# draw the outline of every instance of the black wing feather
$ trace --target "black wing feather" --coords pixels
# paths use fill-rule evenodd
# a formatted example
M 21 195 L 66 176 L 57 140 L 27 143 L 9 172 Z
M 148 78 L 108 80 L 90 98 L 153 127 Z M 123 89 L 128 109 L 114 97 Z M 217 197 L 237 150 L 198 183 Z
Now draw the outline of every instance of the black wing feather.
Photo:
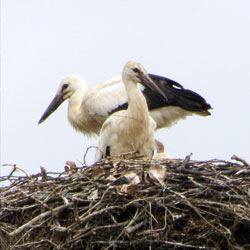
M 211 105 L 207 103 L 205 99 L 197 93 L 191 90 L 186 89 L 178 83 L 170 79 L 160 76 L 149 74 L 151 78 L 163 92 L 167 95 L 168 101 L 166 102 L 159 94 L 146 89 L 145 88 L 143 92 L 146 98 L 148 103 L 149 109 L 154 109 L 166 106 L 177 106 L 182 108 L 188 111 L 199 112 L 208 112 L 209 109 L 211 109 Z
M 157 85 L 166 95 L 169 101 L 167 101 L 159 94 L 150 90 L 150 89 L 146 88 L 142 91 L 145 97 L 150 111 L 151 110 L 168 106 L 176 106 L 188 111 L 197 112 L 204 112 L 209 114 L 208 110 L 211 109 L 211 105 L 207 103 L 205 99 L 197 93 L 193 91 L 186 89 L 180 84 L 168 78 L 152 74 L 149 74 L 150 77 Z M 126 102 L 110 112 L 109 114 L 122 110 L 127 109 L 128 103 Z

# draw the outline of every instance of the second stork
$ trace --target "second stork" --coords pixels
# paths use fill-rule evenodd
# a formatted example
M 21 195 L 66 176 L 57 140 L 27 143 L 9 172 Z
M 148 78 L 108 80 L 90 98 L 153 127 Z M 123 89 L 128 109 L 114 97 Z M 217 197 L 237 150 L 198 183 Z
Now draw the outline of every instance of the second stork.
M 152 81 L 141 64 L 134 62 L 128 62 L 124 67 L 122 74 L 122 78 L 128 97 L 128 106 L 126 110 L 119 111 L 111 115 L 104 123 L 101 129 L 100 134 L 98 149 L 96 152 L 95 160 L 97 161 L 104 157 L 111 155 L 112 156 L 137 151 L 143 159 L 151 159 L 155 148 L 154 132 L 157 126 L 155 121 L 151 118 L 145 98 L 139 88 L 138 83 L 140 83 L 146 87 L 159 94 L 167 101 L 167 98 L 163 91 Z

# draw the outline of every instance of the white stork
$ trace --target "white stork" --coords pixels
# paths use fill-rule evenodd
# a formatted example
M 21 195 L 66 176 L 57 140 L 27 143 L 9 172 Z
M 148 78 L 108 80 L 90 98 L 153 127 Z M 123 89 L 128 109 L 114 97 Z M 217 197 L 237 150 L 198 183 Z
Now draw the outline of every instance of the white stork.
M 127 109 L 127 96 L 125 88 L 121 78 L 114 78 L 99 84 L 90 89 L 87 89 L 87 84 L 79 75 L 71 75 L 63 79 L 59 87 L 56 95 L 44 113 L 39 121 L 39 125 L 41 123 L 52 113 L 67 99 L 69 99 L 68 112 L 68 118 L 72 126 L 77 130 L 88 136 L 95 135 L 99 135 L 100 130 L 103 123 L 111 114 L 120 110 Z M 146 99 L 151 116 L 156 122 L 157 128 L 169 127 L 176 123 L 179 119 L 184 119 L 188 116 L 195 114 L 205 116 L 210 115 L 208 110 L 212 108 L 200 95 L 190 90 L 184 88 L 178 83 L 167 78 L 151 74 L 147 74 L 165 94 L 168 100 L 147 87 L 140 85 L 140 88 Z
M 116 156 L 131 152 L 137 152 L 144 159 L 152 159 L 155 147 L 154 132 L 156 128 L 156 122 L 151 118 L 145 98 L 139 88 L 137 83 L 140 83 L 146 87 L 157 93 L 167 100 L 166 96 L 149 77 L 142 65 L 135 62 L 128 62 L 124 67 L 122 74 L 122 80 L 124 84 L 128 98 L 128 108 L 114 113 L 105 120 L 101 129 L 98 147 L 96 151 L 95 161 L 99 161 L 102 157 L 111 156 Z

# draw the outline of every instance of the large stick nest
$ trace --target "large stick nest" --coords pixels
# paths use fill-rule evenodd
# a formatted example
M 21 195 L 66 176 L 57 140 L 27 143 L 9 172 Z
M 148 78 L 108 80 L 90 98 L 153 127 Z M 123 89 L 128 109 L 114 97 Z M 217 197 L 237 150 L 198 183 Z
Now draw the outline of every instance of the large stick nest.
M 185 160 L 168 160 L 160 162 L 152 161 L 142 161 L 138 159 L 107 159 L 90 167 L 85 166 L 77 167 L 69 161 L 64 173 L 47 173 L 43 167 L 41 173 L 31 176 L 15 176 L 15 170 L 9 176 L 1 177 L 0 181 L 9 180 L 11 184 L 0 189 L 0 241 L 1 249 L 146 249 L 250 249 L 250 167 L 246 162 L 234 163 L 220 160 L 202 161 L 191 161 L 188 156 Z

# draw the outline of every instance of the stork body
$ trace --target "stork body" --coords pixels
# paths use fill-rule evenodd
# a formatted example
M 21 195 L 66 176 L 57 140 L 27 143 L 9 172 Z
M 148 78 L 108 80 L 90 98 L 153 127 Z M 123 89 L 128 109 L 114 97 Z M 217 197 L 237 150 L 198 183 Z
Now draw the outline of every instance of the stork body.
M 137 83 L 140 83 L 148 87 L 153 91 L 158 92 L 162 97 L 167 99 L 154 83 L 148 76 L 145 70 L 141 64 L 133 62 L 128 62 L 124 67 L 122 75 L 122 79 L 125 87 L 128 98 L 128 106 L 127 110 L 124 110 L 113 113 L 104 123 L 101 129 L 98 147 L 95 158 L 96 161 L 100 160 L 103 156 L 115 156 L 136 151 L 145 159 L 150 159 L 152 158 L 155 146 L 154 132 L 156 128 L 156 123 L 150 116 L 146 100 L 139 88 Z
M 128 102 L 126 90 L 121 78 L 114 78 L 97 85 L 91 89 L 87 89 L 87 84 L 79 75 L 70 75 L 61 82 L 56 95 L 44 113 L 39 121 L 39 124 L 45 120 L 52 113 L 57 109 L 64 100 L 69 99 L 68 112 L 68 119 L 72 126 L 77 130 L 88 136 L 98 135 L 102 125 L 109 116 L 117 111 L 127 109 L 128 105 Z M 149 74 L 150 77 L 167 97 L 168 101 L 161 95 L 144 86 L 140 85 L 138 86 L 146 99 L 151 116 L 156 123 L 156 129 L 173 126 L 179 119 L 184 119 L 188 116 L 195 114 L 205 116 L 210 115 L 209 110 L 211 107 L 200 95 L 190 90 L 184 89 L 181 85 L 174 81 L 160 76 Z

